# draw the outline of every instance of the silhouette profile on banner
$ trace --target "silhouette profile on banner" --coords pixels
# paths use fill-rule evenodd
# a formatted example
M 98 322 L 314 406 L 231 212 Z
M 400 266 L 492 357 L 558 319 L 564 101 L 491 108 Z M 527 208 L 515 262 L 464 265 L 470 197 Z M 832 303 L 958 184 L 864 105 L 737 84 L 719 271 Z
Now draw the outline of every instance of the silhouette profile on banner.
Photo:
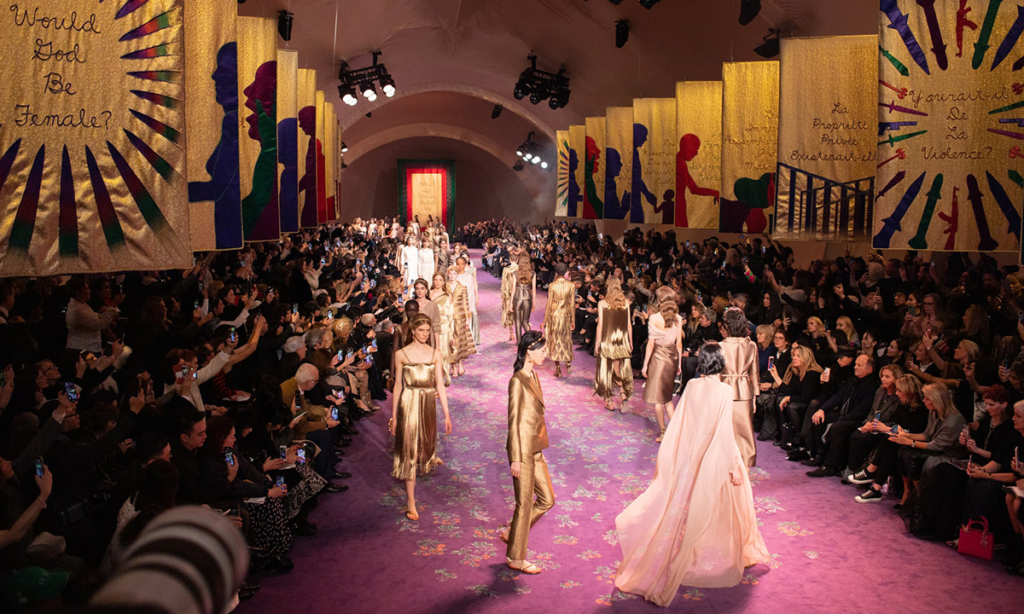
M 581 202 L 582 198 L 579 184 L 576 178 L 576 173 L 579 163 L 577 151 L 574 149 L 569 149 L 569 177 L 567 217 L 578 217 L 578 208 L 577 204 Z
M 765 173 L 759 179 L 741 178 L 734 183 L 734 190 L 737 200 L 721 199 L 720 218 L 720 232 L 736 232 L 763 233 L 768 227 L 768 220 L 764 212 L 774 200 L 775 194 L 775 173 Z
M 278 193 L 276 165 L 277 133 L 276 110 L 276 61 L 264 63 L 257 69 L 255 79 L 244 91 L 246 98 L 245 106 L 252 112 L 245 120 L 249 126 L 248 136 L 260 144 L 260 153 L 254 166 L 252 190 L 242 201 L 243 226 L 245 240 L 250 241 L 275 240 L 280 237 Z
M 298 147 L 297 138 L 298 122 L 297 118 L 290 117 L 282 120 L 278 125 L 278 163 L 283 166 L 280 179 L 280 209 L 281 233 L 290 233 L 299 231 L 298 188 Z
M 600 151 L 592 137 L 586 137 L 585 169 L 585 187 L 583 201 L 585 219 L 602 219 L 604 205 L 597 192 L 595 175 L 600 169 L 599 165 Z
M 654 206 L 654 214 L 662 213 L 662 217 L 661 224 L 673 224 L 673 214 L 675 207 L 675 203 L 674 199 L 675 195 L 675 190 L 666 190 L 663 196 L 663 202 L 659 205 Z
M 301 210 L 301 227 L 310 228 L 318 225 L 317 214 L 318 207 L 317 178 L 318 143 L 316 137 L 316 106 L 307 106 L 300 110 L 298 114 L 299 125 L 305 135 L 309 136 L 309 143 L 306 155 L 305 175 L 299 180 L 299 191 L 303 196 L 303 206 Z
M 657 198 L 648 188 L 643 179 L 639 150 L 646 142 L 648 137 L 648 129 L 641 124 L 633 124 L 633 154 L 632 183 L 629 203 L 630 223 L 645 223 L 645 214 L 641 200 L 641 195 L 652 206 L 657 205 Z
M 625 191 L 620 199 L 617 184 L 617 180 L 622 170 L 621 155 L 619 151 L 611 147 L 605 149 L 605 184 L 604 219 L 620 220 L 625 219 L 628 212 L 629 189 Z
M 702 145 L 698 136 L 693 134 L 686 134 L 680 139 L 679 148 L 676 157 L 676 199 L 674 220 L 677 227 L 689 227 L 687 207 L 687 191 L 696 196 L 712 196 L 715 200 L 715 205 L 719 204 L 719 191 L 711 188 L 700 188 L 697 184 L 689 170 L 688 163 L 696 158 Z
M 221 124 L 221 137 L 205 166 L 211 180 L 188 182 L 189 203 L 214 202 L 214 225 L 216 249 L 240 248 L 242 244 L 241 202 L 239 168 L 240 161 L 239 146 L 238 105 L 237 44 L 233 42 L 221 47 L 217 55 L 217 66 L 212 76 L 215 85 L 216 101 L 225 111 Z

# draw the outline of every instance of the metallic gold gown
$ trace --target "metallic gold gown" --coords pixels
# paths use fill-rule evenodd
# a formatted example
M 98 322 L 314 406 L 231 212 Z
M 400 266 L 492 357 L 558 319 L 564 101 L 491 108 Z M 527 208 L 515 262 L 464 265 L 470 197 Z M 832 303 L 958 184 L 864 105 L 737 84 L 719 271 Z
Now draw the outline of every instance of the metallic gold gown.
M 664 404 L 672 401 L 675 384 L 675 378 L 679 371 L 680 358 L 677 346 L 677 342 L 681 333 L 681 327 L 677 324 L 665 329 L 660 329 L 649 323 L 648 328 L 649 332 L 648 343 L 654 345 L 647 369 L 647 377 L 644 389 L 643 398 L 645 402 L 653 404 Z
M 439 311 L 439 317 L 435 325 L 435 331 L 438 336 L 438 349 L 440 353 L 445 377 L 445 385 L 450 386 L 449 366 L 451 361 L 454 329 L 454 306 L 451 295 L 443 293 L 433 299 Z
M 472 316 L 469 306 L 468 290 L 463 284 L 455 282 L 450 285 L 452 292 L 452 297 L 454 316 L 454 351 L 450 362 L 457 363 L 462 361 L 469 356 L 477 353 L 476 347 L 468 325 L 471 321 Z
M 544 332 L 547 339 L 548 358 L 553 361 L 571 363 L 574 359 L 572 337 L 575 321 L 575 305 L 576 289 L 574 283 L 564 278 L 560 278 L 549 284 L 545 320 L 545 328 Z
M 396 434 L 392 476 L 398 479 L 406 480 L 415 478 L 417 474 L 425 475 L 442 462 L 436 455 L 437 421 L 435 399 L 435 371 L 433 363 L 414 363 L 410 362 L 405 364 L 402 370 L 403 385 L 401 395 L 395 407 Z
M 598 352 L 595 376 L 595 393 L 607 401 L 612 397 L 614 386 L 619 386 L 625 399 L 631 398 L 633 391 L 632 365 L 629 361 L 631 355 L 629 333 L 629 308 L 612 309 L 605 304 L 600 305 L 602 320 L 602 337 L 598 341 Z M 619 374 L 615 375 L 614 364 L 619 361 Z
M 513 263 L 503 269 L 501 289 L 502 309 L 502 328 L 511 328 L 514 324 L 512 301 L 513 288 L 515 284 L 514 280 L 515 274 L 518 270 L 518 264 Z

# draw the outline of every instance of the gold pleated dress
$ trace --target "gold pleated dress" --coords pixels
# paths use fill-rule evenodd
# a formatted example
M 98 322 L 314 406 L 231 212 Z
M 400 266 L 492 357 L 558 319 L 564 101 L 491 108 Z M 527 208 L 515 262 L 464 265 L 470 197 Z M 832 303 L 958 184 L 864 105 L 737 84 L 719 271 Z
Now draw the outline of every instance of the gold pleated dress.
M 467 323 L 471 322 L 472 316 L 469 305 L 468 292 L 467 288 L 461 283 L 453 283 L 452 288 L 452 297 L 454 317 L 454 329 L 455 349 L 450 361 L 454 363 L 461 362 L 469 356 L 478 353 L 471 333 Z
M 619 386 L 625 399 L 629 399 L 633 392 L 632 366 L 629 360 L 631 356 L 628 324 L 629 318 L 629 309 L 612 309 L 603 304 L 602 308 L 602 337 L 599 341 L 595 378 L 595 393 L 605 400 L 611 399 L 615 385 Z M 615 361 L 620 361 L 619 375 L 614 374 L 614 366 Z
M 396 432 L 392 476 L 397 479 L 406 480 L 430 473 L 442 461 L 436 456 L 437 422 L 435 396 L 435 371 L 433 363 L 406 363 L 402 369 L 403 389 L 395 408 Z
M 433 300 L 438 308 L 439 316 L 435 326 L 435 331 L 438 336 L 438 345 L 445 377 L 445 386 L 450 386 L 449 367 L 452 355 L 452 348 L 454 328 L 454 307 L 451 295 L 445 293 L 439 295 Z
M 502 318 L 502 328 L 509 328 L 514 326 L 514 319 L 512 302 L 513 289 L 515 285 L 514 277 L 519 268 L 517 263 L 513 263 L 503 269 L 502 277 L 501 292 Z

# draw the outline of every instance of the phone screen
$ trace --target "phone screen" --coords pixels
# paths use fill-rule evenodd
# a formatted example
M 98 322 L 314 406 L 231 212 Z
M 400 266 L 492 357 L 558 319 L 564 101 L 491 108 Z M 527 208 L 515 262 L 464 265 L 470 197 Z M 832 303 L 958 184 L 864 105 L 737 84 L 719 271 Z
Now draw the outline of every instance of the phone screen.
M 283 461 L 287 459 L 287 454 L 288 448 L 285 446 L 279 446 L 279 453 L 280 457 Z
M 43 477 L 44 473 L 44 466 L 42 457 L 37 457 L 34 464 L 35 472 L 38 477 Z
M 233 453 L 230 448 L 226 448 L 224 452 L 224 457 L 229 466 L 235 466 L 235 461 Z
M 79 398 L 77 390 L 73 382 L 65 382 L 65 389 L 68 399 L 73 402 L 77 402 Z
M 332 408 L 331 412 L 332 420 L 334 421 L 338 421 L 338 410 L 335 406 L 335 408 Z
M 297 451 L 297 456 L 299 464 L 305 464 L 306 460 L 306 453 L 304 447 L 299 447 Z
M 294 314 L 298 314 L 299 310 L 299 307 L 297 303 L 293 303 L 292 306 L 292 313 Z
M 276 487 L 281 488 L 285 486 L 285 480 L 284 476 L 278 476 L 276 480 Z
M 774 357 L 769 357 L 768 360 L 768 369 L 771 370 L 774 366 Z
M 234 343 L 237 342 L 237 333 L 235 327 L 231 327 L 229 338 L 230 342 Z

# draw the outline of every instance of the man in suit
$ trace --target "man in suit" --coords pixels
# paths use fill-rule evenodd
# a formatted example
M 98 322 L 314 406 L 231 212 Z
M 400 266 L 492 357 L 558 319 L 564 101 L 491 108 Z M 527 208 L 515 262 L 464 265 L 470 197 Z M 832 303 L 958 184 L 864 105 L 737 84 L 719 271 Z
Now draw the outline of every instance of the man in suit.
M 562 377 L 560 362 L 566 362 L 566 374 L 570 368 L 573 358 L 572 334 L 575 327 L 576 287 L 568 278 L 568 266 L 563 262 L 558 262 L 555 267 L 556 279 L 548 288 L 548 297 L 542 329 L 547 336 L 549 357 L 555 362 L 555 377 Z
M 880 381 L 875 372 L 875 362 L 873 357 L 863 354 L 858 356 L 854 364 L 854 377 L 850 379 L 812 415 L 811 422 L 812 436 L 807 438 L 811 458 L 802 462 L 806 465 L 819 468 L 814 477 L 823 477 L 830 474 L 834 474 L 834 470 L 824 468 L 824 457 L 831 436 L 849 436 L 852 431 L 848 426 L 858 426 L 864 422 L 874 402 L 875 393 L 880 386 Z

